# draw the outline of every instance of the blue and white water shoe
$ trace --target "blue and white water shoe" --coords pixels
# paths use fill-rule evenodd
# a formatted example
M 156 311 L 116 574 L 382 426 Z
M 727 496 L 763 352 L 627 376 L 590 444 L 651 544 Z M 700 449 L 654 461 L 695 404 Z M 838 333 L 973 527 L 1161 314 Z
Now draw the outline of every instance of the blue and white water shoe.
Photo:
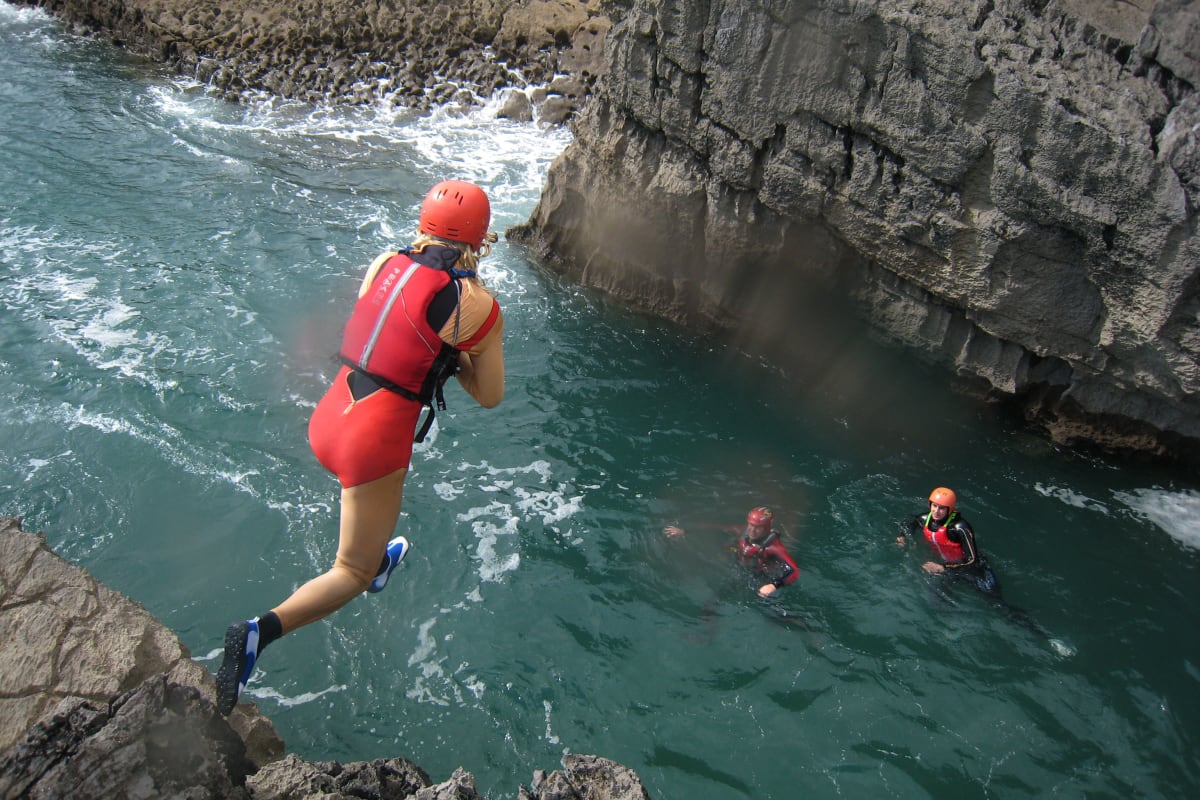
M 224 715 L 228 715 L 237 703 L 240 695 L 244 690 L 253 671 L 257 658 L 259 646 L 259 631 L 257 619 L 233 623 L 226 631 L 225 637 L 223 661 L 216 677 L 218 710 Z
M 386 550 L 387 564 L 376 576 L 367 588 L 367 592 L 374 593 L 382 591 L 387 584 L 391 574 L 408 553 L 411 546 L 405 537 L 401 536 L 395 538 L 388 543 Z

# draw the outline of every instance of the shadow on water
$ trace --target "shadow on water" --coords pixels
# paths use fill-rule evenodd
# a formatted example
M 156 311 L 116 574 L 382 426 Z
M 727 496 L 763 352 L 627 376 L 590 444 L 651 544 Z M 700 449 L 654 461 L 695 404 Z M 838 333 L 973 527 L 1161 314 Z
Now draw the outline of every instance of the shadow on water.
M 714 769 L 709 762 L 659 744 L 648 757 L 648 763 L 661 768 L 679 771 L 700 778 L 704 781 L 726 786 L 750 798 L 755 795 L 752 785 L 745 782 L 736 775 L 727 773 Z

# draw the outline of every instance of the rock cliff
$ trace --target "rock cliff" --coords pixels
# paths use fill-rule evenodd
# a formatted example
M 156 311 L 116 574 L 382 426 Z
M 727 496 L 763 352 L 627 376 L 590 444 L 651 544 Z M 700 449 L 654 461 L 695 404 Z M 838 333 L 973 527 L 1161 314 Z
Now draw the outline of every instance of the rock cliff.
M 226 719 L 215 708 L 215 685 L 209 672 L 194 662 L 176 636 L 138 604 L 101 585 L 84 570 L 71 565 L 52 552 L 41 537 L 22 532 L 18 518 L 0 517 L 0 800 L 151 798 L 294 800 L 306 798 L 377 800 L 479 800 L 472 774 L 460 768 L 444 782 L 434 785 L 425 771 L 403 757 L 351 763 L 305 761 L 291 754 L 283 758 L 284 746 L 272 724 L 244 702 Z M 517 786 L 518 797 L 528 800 L 648 800 L 637 774 L 607 759 L 586 755 L 567 755 L 562 770 L 533 772 L 532 787 Z
M 967 0 L 792 0 L 635 1 L 608 8 L 614 24 L 605 46 L 608 67 L 575 130 L 575 140 L 552 167 L 539 205 L 528 222 L 508 234 L 577 279 L 686 324 L 728 327 L 751 347 L 776 355 L 801 381 L 830 365 L 821 359 L 844 344 L 845 314 L 830 303 L 845 296 L 878 332 L 984 381 L 990 396 L 1015 400 L 1058 441 L 1196 461 L 1200 446 L 1200 238 L 1197 233 L 1200 169 L 1200 8 L 1183 0 Z

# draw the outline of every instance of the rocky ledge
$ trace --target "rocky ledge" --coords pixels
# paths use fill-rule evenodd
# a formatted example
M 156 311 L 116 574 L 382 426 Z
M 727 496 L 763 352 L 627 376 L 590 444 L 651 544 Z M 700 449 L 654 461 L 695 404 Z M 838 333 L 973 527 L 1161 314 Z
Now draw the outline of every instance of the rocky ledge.
M 242 703 L 226 719 L 216 710 L 214 681 L 208 671 L 196 663 L 176 636 L 138 604 L 98 583 L 91 575 L 53 553 L 42 538 L 23 531 L 18 518 L 0 517 L 0 800 L 155 798 L 285 800 L 318 797 L 328 800 L 479 800 L 472 774 L 461 768 L 437 784 L 415 763 L 400 757 L 363 762 L 307 761 L 284 753 L 284 743 L 273 726 L 252 704 Z M 635 772 L 597 755 L 566 755 L 559 771 L 534 770 L 531 785 L 515 787 L 518 800 L 649 800 Z
M 75 32 L 100 38 L 165 64 L 219 90 L 231 101 L 260 94 L 332 104 L 388 103 L 421 110 L 448 105 L 475 106 L 500 93 L 506 97 L 499 116 L 557 124 L 577 113 L 603 68 L 603 42 L 610 26 L 598 0 L 473 0 L 466 2 L 407 0 L 366 4 L 352 0 L 292 0 L 286 3 L 263 3 L 250 0 L 133 0 L 13 0 L 19 4 L 37 5 L 70 25 Z

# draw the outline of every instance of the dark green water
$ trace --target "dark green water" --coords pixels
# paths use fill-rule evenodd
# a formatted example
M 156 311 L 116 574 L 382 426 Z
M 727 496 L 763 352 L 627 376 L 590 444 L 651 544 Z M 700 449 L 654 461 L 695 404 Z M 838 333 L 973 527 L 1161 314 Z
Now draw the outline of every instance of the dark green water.
M 250 691 L 298 755 L 319 760 L 409 756 L 440 782 L 462 764 L 489 798 L 512 797 L 535 769 L 556 769 L 563 752 L 602 754 L 638 770 L 653 798 L 1187 797 L 1200 795 L 1200 587 L 1200 484 L 1194 476 L 1131 467 L 1061 452 L 947 390 L 934 373 L 857 335 L 837 342 L 826 367 L 803 382 L 564 283 L 503 242 L 485 265 L 507 313 L 508 398 L 485 412 L 454 388 L 433 440 L 416 452 L 401 526 L 415 550 L 384 594 L 366 597 L 267 650 Z M 335 549 L 337 483 L 314 462 L 304 437 L 308 416 L 334 370 L 330 357 L 365 263 L 385 247 L 407 241 L 423 190 L 446 174 L 480 181 L 494 194 L 498 230 L 526 219 L 565 136 L 475 116 L 329 111 L 269 102 L 236 108 L 99 44 L 67 38 L 44 15 L 0 6 L 0 369 L 0 513 L 20 515 L 59 552 L 161 617 L 211 670 L 227 623 L 268 608 L 331 561 Z M 1056 641 L 1020 625 L 968 589 L 930 582 L 916 553 L 896 549 L 897 524 L 939 483 L 954 485 L 1012 604 L 1026 610 Z M 770 603 L 756 599 L 707 526 L 737 523 L 751 505 L 776 506 L 803 577 Z M 668 522 L 694 529 L 682 543 L 660 537 Z

